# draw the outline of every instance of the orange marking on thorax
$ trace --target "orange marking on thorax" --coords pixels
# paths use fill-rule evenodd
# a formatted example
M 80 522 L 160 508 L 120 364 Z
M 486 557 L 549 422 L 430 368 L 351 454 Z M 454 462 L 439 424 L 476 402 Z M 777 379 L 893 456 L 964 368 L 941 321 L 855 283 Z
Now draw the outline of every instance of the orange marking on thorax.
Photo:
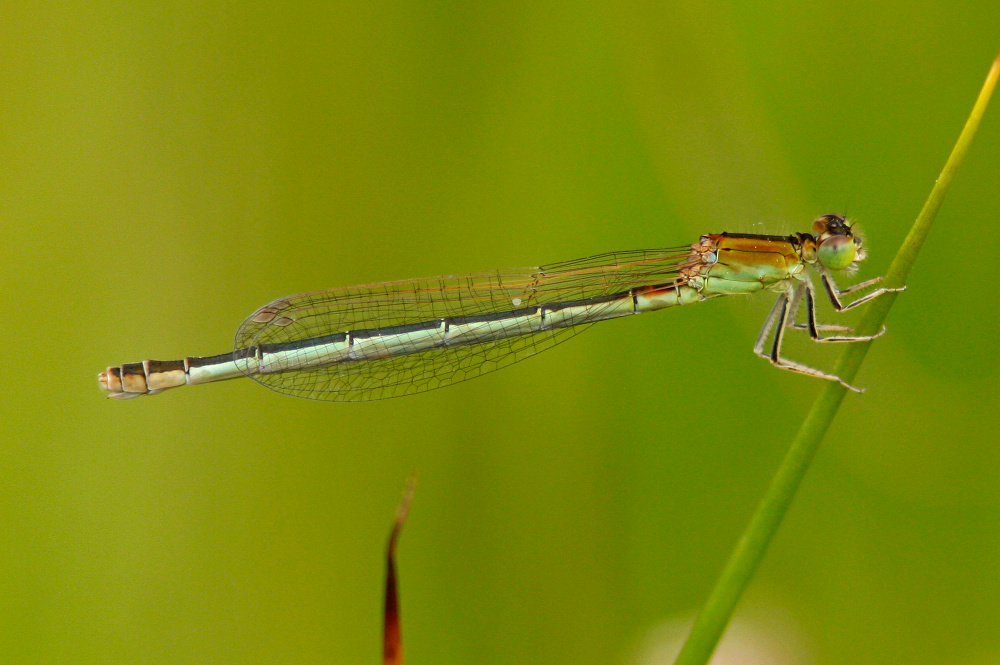
M 717 250 L 717 261 L 709 267 L 709 273 L 739 280 L 761 280 L 766 282 L 787 277 L 801 261 L 798 251 L 792 243 L 783 239 L 729 237 L 719 234 L 710 237 Z
M 795 247 L 789 241 L 751 238 L 740 238 L 717 236 L 716 243 L 719 253 L 719 260 L 729 262 L 735 261 L 756 264 L 766 263 L 775 267 L 786 267 L 797 263 L 801 260 Z

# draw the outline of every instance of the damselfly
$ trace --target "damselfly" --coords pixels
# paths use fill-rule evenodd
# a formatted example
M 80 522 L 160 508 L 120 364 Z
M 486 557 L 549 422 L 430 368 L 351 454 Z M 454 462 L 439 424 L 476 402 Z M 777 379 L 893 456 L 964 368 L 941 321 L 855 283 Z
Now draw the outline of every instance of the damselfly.
M 115 398 L 130 398 L 175 387 L 247 376 L 278 392 L 307 398 L 337 401 L 362 401 L 396 397 L 434 389 L 504 367 L 559 343 L 592 323 L 730 295 L 747 295 L 766 290 L 780 294 L 754 345 L 754 352 L 780 368 L 849 385 L 836 376 L 781 357 L 781 345 L 786 329 L 805 330 L 816 342 L 864 342 L 884 334 L 821 336 L 820 331 L 852 332 L 848 327 L 817 324 L 814 286 L 808 269 L 817 274 L 836 311 L 848 310 L 896 288 L 878 288 L 847 304 L 840 297 L 871 287 L 882 280 L 880 276 L 840 290 L 830 271 L 853 271 L 866 254 L 861 240 L 842 216 L 831 214 L 816 219 L 811 232 L 780 236 L 726 233 L 705 235 L 688 247 L 610 253 L 536 268 L 392 282 L 314 292 L 282 298 L 260 308 L 245 320 L 236 333 L 234 352 L 172 361 L 149 360 L 109 368 L 98 377 L 102 388 Z M 805 323 L 796 323 L 798 307 L 805 301 Z

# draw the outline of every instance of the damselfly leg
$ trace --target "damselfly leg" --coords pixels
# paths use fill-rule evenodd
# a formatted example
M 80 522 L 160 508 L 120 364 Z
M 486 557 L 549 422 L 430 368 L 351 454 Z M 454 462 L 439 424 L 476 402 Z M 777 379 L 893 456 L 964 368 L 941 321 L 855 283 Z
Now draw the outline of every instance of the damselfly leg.
M 852 332 L 852 328 L 837 325 L 819 324 L 816 319 L 815 289 L 808 279 L 783 292 L 779 297 L 767 318 L 755 344 L 754 353 L 770 361 L 774 366 L 791 371 L 838 382 L 859 394 L 864 390 L 845 382 L 838 376 L 783 358 L 781 352 L 784 328 L 806 330 L 814 342 L 864 342 L 873 340 L 885 334 L 885 328 L 872 335 L 843 335 L 821 336 L 820 331 Z M 845 311 L 885 293 L 902 291 L 906 288 L 881 288 L 855 301 L 844 305 L 838 297 L 872 286 L 883 280 L 877 277 L 841 290 L 825 271 L 820 271 L 831 302 L 837 311 Z M 804 298 L 807 320 L 805 324 L 795 323 L 797 311 Z M 764 347 L 773 328 L 774 334 L 770 350 L 765 354 Z

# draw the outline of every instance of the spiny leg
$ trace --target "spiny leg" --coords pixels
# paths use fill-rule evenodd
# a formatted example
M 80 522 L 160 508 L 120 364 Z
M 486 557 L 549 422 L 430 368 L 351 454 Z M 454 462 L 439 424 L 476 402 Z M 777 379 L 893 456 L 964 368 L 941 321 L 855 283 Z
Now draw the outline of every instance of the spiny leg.
M 819 270 L 825 289 L 832 304 L 839 311 L 849 310 L 886 293 L 904 291 L 906 287 L 890 288 L 879 288 L 846 305 L 842 303 L 839 297 L 867 288 L 882 281 L 883 277 L 876 277 L 854 285 L 842 290 L 837 285 L 828 271 L 824 267 Z
M 797 330 L 814 331 L 821 331 L 852 332 L 851 328 L 846 326 L 830 324 L 820 324 L 815 322 L 814 316 L 811 322 L 801 323 L 797 323 L 798 302 L 796 306 L 789 311 L 788 318 L 788 327 Z M 812 311 L 811 300 L 806 303 L 810 305 L 809 309 Z
M 819 331 L 838 332 L 848 332 L 853 331 L 851 327 L 832 324 L 821 324 L 817 323 L 815 329 Z M 808 324 L 791 321 L 788 325 L 789 328 L 797 330 L 802 330 L 806 331 L 810 330 Z
M 850 335 L 842 335 L 823 337 L 819 335 L 819 330 L 829 329 L 829 327 L 822 327 L 816 321 L 816 308 L 813 285 L 808 281 L 803 283 L 805 294 L 807 313 L 807 327 L 810 337 L 817 342 L 852 342 L 869 341 L 877 338 L 881 336 L 886 332 L 884 327 L 878 333 L 871 335 L 858 336 Z M 848 328 L 842 328 L 842 330 L 851 330 Z
M 885 293 L 905 291 L 905 287 L 895 288 L 881 288 L 847 305 L 842 304 L 838 297 L 870 287 L 882 281 L 883 277 L 879 276 L 850 286 L 845 289 L 840 289 L 836 284 L 831 275 L 825 270 L 820 270 L 826 292 L 837 311 L 845 311 L 853 308 Z M 791 312 L 789 327 L 799 330 L 808 330 L 815 341 L 866 341 L 868 337 L 835 336 L 827 339 L 820 339 L 815 335 L 815 331 L 846 332 L 851 332 L 852 328 L 845 326 L 825 324 L 820 324 L 815 322 L 813 299 L 814 293 L 810 284 L 810 293 L 808 297 L 812 319 L 810 323 L 804 324 L 796 322 L 795 310 Z M 873 339 L 885 332 L 884 328 L 879 334 L 869 338 Z
M 840 325 L 820 324 L 816 323 L 813 327 L 806 323 L 798 323 L 796 320 L 801 298 L 793 299 L 788 314 L 788 327 L 797 330 L 805 330 L 809 331 L 813 330 L 826 331 L 851 332 L 852 328 Z
M 851 285 L 844 289 L 837 287 L 838 291 L 838 295 L 846 295 L 869 287 L 881 282 L 884 279 L 881 275 L 873 278 Z
M 788 311 L 788 327 L 797 330 L 820 330 L 832 332 L 851 332 L 851 329 L 846 326 L 831 325 L 824 323 L 817 323 L 814 328 L 810 328 L 808 323 L 800 323 L 796 321 L 799 313 L 799 306 L 802 301 L 801 299 L 791 301 Z
M 775 366 L 790 371 L 837 382 L 849 389 L 859 393 L 864 391 L 849 384 L 836 376 L 811 367 L 782 358 L 780 352 L 784 330 L 788 325 L 788 313 L 796 307 L 804 291 L 808 297 L 808 289 L 802 285 L 798 285 L 791 293 L 785 292 L 779 297 L 767 318 L 755 345 L 754 352 L 759 356 L 768 360 Z M 764 345 L 771 329 L 776 327 L 770 353 L 764 353 Z
M 769 359 L 768 354 L 764 353 L 764 345 L 778 317 L 782 314 L 782 310 L 787 306 L 788 298 L 788 293 L 784 292 L 779 296 L 767 317 L 755 343 L 754 349 L 754 353 L 762 358 Z

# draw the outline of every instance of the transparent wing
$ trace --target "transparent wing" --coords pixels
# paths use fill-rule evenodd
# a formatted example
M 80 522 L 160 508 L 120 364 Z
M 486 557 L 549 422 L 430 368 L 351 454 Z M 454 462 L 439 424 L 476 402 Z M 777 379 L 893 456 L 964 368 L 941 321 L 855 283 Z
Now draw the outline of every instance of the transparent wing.
M 614 294 L 639 286 L 671 283 L 690 255 L 688 247 L 617 252 L 535 268 L 498 271 L 486 274 L 407 280 L 321 291 L 282 298 L 266 305 L 245 320 L 236 333 L 236 351 L 264 345 L 294 343 L 352 331 L 411 325 L 456 317 L 482 316 Z M 339 362 L 324 366 L 267 374 L 245 372 L 253 379 L 275 391 L 307 398 L 336 401 L 363 401 L 389 398 L 430 390 L 478 376 L 514 363 L 557 344 L 589 326 L 583 325 L 556 328 L 509 337 L 499 320 L 496 338 L 374 359 Z

